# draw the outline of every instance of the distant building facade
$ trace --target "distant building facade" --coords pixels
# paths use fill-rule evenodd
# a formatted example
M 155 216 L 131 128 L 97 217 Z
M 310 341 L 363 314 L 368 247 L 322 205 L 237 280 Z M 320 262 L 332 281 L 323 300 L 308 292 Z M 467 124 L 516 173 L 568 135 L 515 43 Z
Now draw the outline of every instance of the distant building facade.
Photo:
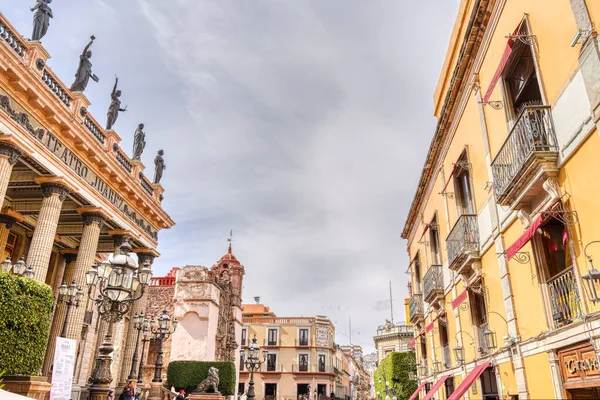
M 377 362 L 379 363 L 393 352 L 408 352 L 410 349 L 410 344 L 413 339 L 413 328 L 405 324 L 396 324 L 386 320 L 386 324 L 378 326 L 376 336 L 374 336 L 374 340 L 377 352 Z
M 366 399 L 364 392 L 365 371 L 362 367 L 362 361 L 356 360 L 355 355 L 362 359 L 362 350 L 357 346 L 339 346 L 335 344 L 335 327 L 325 316 L 305 317 L 278 317 L 264 304 L 244 304 L 243 308 L 241 346 L 246 349 L 254 337 L 261 349 L 268 349 L 268 356 L 260 371 L 254 373 L 255 393 L 257 398 L 288 400 L 297 399 L 319 399 L 333 395 L 339 399 Z M 244 393 L 248 389 L 249 371 L 241 365 L 238 393 Z

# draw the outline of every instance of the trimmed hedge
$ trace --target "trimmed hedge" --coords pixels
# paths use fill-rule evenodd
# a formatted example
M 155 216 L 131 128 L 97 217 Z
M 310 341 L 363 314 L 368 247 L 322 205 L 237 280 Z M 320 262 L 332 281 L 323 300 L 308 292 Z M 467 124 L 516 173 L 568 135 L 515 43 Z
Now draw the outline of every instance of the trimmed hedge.
M 38 375 L 42 364 L 50 331 L 53 302 L 52 290 L 49 286 L 34 280 L 0 272 L 0 371 L 4 371 L 5 375 Z
M 193 361 L 173 361 L 169 363 L 167 371 L 167 379 L 169 387 L 173 386 L 178 391 L 182 389 L 189 393 L 195 389 L 198 384 L 208 376 L 208 369 L 213 366 L 219 370 L 219 391 L 222 395 L 227 396 L 234 395 L 236 382 L 236 371 L 235 364 L 231 362 Z
M 385 381 L 384 376 L 390 384 L 390 388 L 395 390 L 398 400 L 408 400 L 417 388 L 417 382 L 409 380 L 409 371 L 416 374 L 415 357 L 414 352 L 402 353 L 394 352 L 384 359 L 379 366 L 374 372 L 373 378 L 375 389 L 375 393 L 380 392 L 382 399 L 385 399 Z M 381 378 L 381 384 L 378 382 Z

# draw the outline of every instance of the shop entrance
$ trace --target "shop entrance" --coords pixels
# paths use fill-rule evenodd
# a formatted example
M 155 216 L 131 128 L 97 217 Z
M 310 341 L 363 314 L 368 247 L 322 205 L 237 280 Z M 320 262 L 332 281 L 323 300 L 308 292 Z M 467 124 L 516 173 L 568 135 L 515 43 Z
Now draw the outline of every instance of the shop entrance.
M 573 389 L 567 390 L 567 399 L 596 400 L 600 400 L 600 392 L 598 388 L 581 388 L 579 389 Z

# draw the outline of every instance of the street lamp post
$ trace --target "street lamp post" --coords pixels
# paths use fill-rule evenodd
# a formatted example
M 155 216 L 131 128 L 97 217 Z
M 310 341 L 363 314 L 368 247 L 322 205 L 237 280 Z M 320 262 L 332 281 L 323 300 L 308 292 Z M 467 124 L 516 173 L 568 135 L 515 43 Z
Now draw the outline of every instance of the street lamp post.
M 86 282 L 88 286 L 88 297 L 97 304 L 99 316 L 108 323 L 104 341 L 98 349 L 98 353 L 92 373 L 89 379 L 90 400 L 105 400 L 106 396 L 110 390 L 109 386 L 112 381 L 112 377 L 110 368 L 112 360 L 112 353 L 114 349 L 112 341 L 112 335 L 114 323 L 120 321 L 129 310 L 134 302 L 143 296 L 152 274 L 148 264 L 138 267 L 135 262 L 128 254 L 133 250 L 126 240 L 120 247 L 120 254 L 116 256 L 109 262 L 104 262 L 91 268 L 86 274 Z M 92 297 L 92 291 L 95 287 L 97 297 Z
M 254 371 L 259 370 L 262 364 L 266 361 L 268 353 L 267 349 L 263 349 L 263 360 L 260 360 L 259 357 L 260 348 L 256 340 L 256 335 L 253 336 L 252 342 L 248 348 L 248 358 L 244 360 L 245 354 L 243 349 L 240 350 L 241 359 L 246 367 L 250 372 L 250 377 L 249 386 L 247 394 L 247 400 L 255 400 L 254 383 Z
M 143 384 L 143 376 L 144 358 L 146 343 L 150 341 L 152 339 L 148 337 L 149 328 L 148 324 L 145 324 L 143 328 L 142 348 L 142 351 L 138 373 L 138 378 L 137 380 L 138 384 Z
M 83 293 L 81 289 L 77 287 L 74 279 L 71 284 L 67 287 L 65 280 L 59 288 L 59 302 L 65 303 L 67 308 L 65 313 L 65 317 L 62 326 L 61 333 L 60 337 L 66 338 L 67 323 L 69 316 L 71 307 L 74 306 L 78 308 L 83 297 Z
M 157 320 L 152 320 L 152 340 L 158 341 L 158 348 L 155 366 L 155 373 L 152 382 L 158 383 L 162 382 L 163 352 L 162 347 L 163 341 L 169 338 L 175 330 L 177 326 L 177 320 L 173 321 L 173 330 L 170 331 L 171 318 L 167 314 L 166 310 L 165 308 Z
M 31 278 L 34 276 L 34 272 L 31 267 L 26 265 L 25 260 L 25 256 L 22 256 L 18 261 L 13 264 L 9 256 L 1 264 L 2 271 L 6 273 L 12 272 L 15 275 L 20 276 L 26 278 Z
M 137 335 L 134 352 L 133 354 L 132 361 L 131 369 L 128 378 L 130 380 L 134 380 L 138 378 L 136 375 L 136 370 L 138 358 L 138 347 L 140 338 L 140 334 L 145 326 L 147 331 L 149 321 L 144 315 L 143 313 L 137 314 L 137 312 L 133 318 L 133 326 L 137 331 Z

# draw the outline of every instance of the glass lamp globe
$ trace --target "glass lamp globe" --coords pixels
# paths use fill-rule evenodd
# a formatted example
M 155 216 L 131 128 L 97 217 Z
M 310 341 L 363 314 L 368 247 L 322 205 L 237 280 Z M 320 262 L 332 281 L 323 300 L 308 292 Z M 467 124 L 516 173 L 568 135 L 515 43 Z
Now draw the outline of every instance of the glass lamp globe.
M 66 296 L 68 292 L 68 288 L 65 281 L 63 281 L 63 282 L 59 288 L 59 294 L 61 297 L 65 297 Z
M 12 267 L 12 263 L 9 255 L 2 263 L 1 269 L 2 267 L 2 272 L 9 273 Z
M 14 265 L 13 263 L 13 273 L 20 276 L 25 272 L 26 267 L 24 257 L 23 255 Z

